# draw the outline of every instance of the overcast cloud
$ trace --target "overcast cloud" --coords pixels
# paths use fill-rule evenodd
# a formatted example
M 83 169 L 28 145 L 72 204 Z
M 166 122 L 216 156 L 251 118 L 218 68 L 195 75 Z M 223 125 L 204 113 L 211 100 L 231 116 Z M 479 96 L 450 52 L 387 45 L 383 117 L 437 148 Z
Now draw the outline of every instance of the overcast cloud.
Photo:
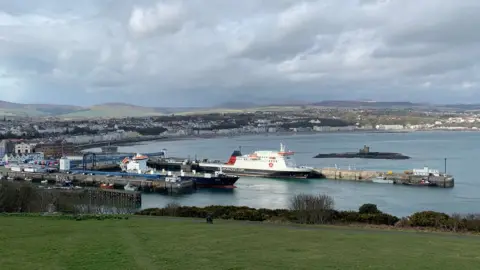
M 441 103 L 456 102 L 480 102 L 480 30 L 480 0 L 324 0 L 320 1 L 280 0 L 188 0 L 180 1 L 116 0 L 88 0 L 76 1 L 54 0 L 0 0 L 0 100 L 31 103 L 62 103 L 86 105 L 105 102 L 125 102 L 154 106 L 202 106 L 234 101 L 273 102 L 289 100 L 363 99 L 386 100 L 404 100 Z

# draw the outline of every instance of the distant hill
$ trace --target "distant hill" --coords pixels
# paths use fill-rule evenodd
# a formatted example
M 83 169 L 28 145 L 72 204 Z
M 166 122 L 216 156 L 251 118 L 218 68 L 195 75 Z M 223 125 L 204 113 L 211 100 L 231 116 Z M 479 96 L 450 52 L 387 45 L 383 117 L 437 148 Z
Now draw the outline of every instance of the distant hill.
M 380 108 L 408 107 L 419 107 L 432 106 L 425 103 L 414 103 L 406 101 L 392 102 L 388 102 L 366 101 L 351 101 L 333 100 L 328 101 L 323 101 L 310 104 L 314 106 L 331 107 L 346 107 L 357 108 L 361 107 Z
M 8 102 L 4 101 L 0 101 L 0 116 L 2 113 L 4 114 L 16 116 L 43 116 L 58 115 L 75 112 L 75 111 L 82 110 L 82 107 L 77 106 L 65 105 L 40 104 L 24 104 Z
M 234 109 L 243 109 L 259 107 L 259 105 L 252 102 L 226 102 L 215 106 L 215 108 L 219 108 Z
M 0 101 L 0 116 L 2 115 L 22 117 L 42 117 L 77 118 L 90 118 L 133 117 L 152 116 L 188 112 L 192 112 L 201 110 L 205 110 L 205 108 L 193 108 L 189 107 L 179 108 L 161 108 L 140 106 L 126 103 L 105 103 L 87 107 L 66 105 L 46 104 L 24 104 Z
M 441 107 L 452 109 L 463 111 L 478 110 L 480 110 L 480 104 L 446 104 L 448 105 L 444 105 Z
M 105 103 L 87 107 L 67 105 L 43 104 L 24 104 L 0 101 L 0 116 L 35 117 L 56 117 L 69 119 L 86 118 L 137 117 L 176 114 L 209 113 L 234 112 L 241 112 L 245 110 L 275 110 L 279 111 L 304 106 L 329 107 L 352 108 L 434 108 L 444 110 L 456 110 L 460 111 L 473 110 L 480 110 L 480 104 L 450 104 L 438 105 L 423 103 L 414 103 L 406 101 L 392 102 L 360 101 L 330 100 L 315 102 L 306 102 L 294 100 L 268 105 L 262 105 L 249 102 L 231 102 L 223 103 L 213 107 L 170 107 L 166 108 L 140 106 L 126 103 Z

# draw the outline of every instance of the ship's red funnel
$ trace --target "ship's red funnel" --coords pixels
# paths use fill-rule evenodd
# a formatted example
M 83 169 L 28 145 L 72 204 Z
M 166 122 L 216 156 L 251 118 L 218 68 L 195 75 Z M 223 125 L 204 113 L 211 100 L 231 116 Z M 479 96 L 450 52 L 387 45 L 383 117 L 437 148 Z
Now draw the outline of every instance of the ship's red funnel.
M 234 165 L 236 161 L 236 157 L 240 156 L 242 155 L 240 151 L 239 150 L 235 150 L 230 157 L 229 161 L 225 164 L 230 165 Z
M 232 155 L 226 164 L 229 165 L 234 165 L 236 161 L 236 156 L 234 156 Z

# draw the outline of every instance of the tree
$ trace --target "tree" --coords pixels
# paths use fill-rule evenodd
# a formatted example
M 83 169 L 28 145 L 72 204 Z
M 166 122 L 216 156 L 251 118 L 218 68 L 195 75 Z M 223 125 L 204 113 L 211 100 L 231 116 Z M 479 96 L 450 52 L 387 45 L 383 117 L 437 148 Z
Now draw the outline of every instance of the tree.
M 377 205 L 368 203 L 370 204 L 362 204 L 364 205 L 360 206 L 359 211 L 360 214 L 377 214 L 382 212 L 378 210 Z

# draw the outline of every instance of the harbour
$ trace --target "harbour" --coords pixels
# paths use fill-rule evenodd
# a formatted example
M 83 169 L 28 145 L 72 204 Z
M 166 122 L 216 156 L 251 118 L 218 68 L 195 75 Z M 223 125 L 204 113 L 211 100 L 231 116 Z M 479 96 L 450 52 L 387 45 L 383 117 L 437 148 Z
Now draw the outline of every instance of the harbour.
M 418 132 L 420 133 L 336 134 L 292 135 L 272 136 L 247 136 L 235 138 L 220 138 L 162 143 L 151 143 L 144 145 L 120 147 L 119 151 L 141 152 L 146 153 L 150 149 L 168 148 L 169 156 L 202 160 L 207 158 L 225 161 L 241 144 L 245 152 L 261 149 L 277 149 L 281 141 L 294 151 L 297 164 L 315 168 L 340 168 L 346 171 L 361 171 L 387 174 L 389 172 L 402 174 L 417 168 L 422 169 L 426 166 L 432 169 L 436 169 L 443 173 L 446 158 L 448 158 L 447 174 L 455 176 L 454 188 L 422 187 L 400 184 L 401 185 L 372 183 L 376 177 L 359 181 L 329 177 L 331 179 L 272 179 L 242 176 L 237 182 L 235 190 L 218 190 L 200 189 L 192 194 L 170 198 L 160 197 L 148 194 L 144 196 L 144 207 L 156 207 L 165 205 L 173 200 L 184 205 L 198 205 L 203 206 L 215 204 L 230 205 L 243 205 L 260 208 L 286 208 L 291 195 L 301 193 L 314 194 L 325 193 L 335 198 L 335 204 L 338 208 L 355 210 L 359 205 L 368 202 L 375 203 L 383 210 L 400 215 L 407 215 L 412 212 L 427 209 L 443 211 L 450 213 L 470 211 L 476 211 L 476 206 L 480 201 L 477 195 L 480 190 L 475 184 L 475 166 L 474 161 L 476 154 L 470 145 L 475 144 L 478 136 L 474 133 L 452 132 Z M 402 152 L 412 158 L 407 160 L 332 159 L 312 159 L 315 154 L 322 151 L 333 152 L 353 151 L 365 143 L 380 151 Z
M 241 5 L 233 1 L 214 2 L 158 0 L 126 1 L 1 1 L 0 58 L 0 248 L 2 269 L 390 269 L 477 269 L 480 264 L 480 191 L 478 158 L 480 145 L 480 63 L 480 41 L 474 32 L 480 1 L 404 1 L 368 0 L 346 1 L 247 1 Z
M 320 138 L 325 139 L 328 135 L 324 135 L 294 136 L 278 136 L 274 137 L 256 136 L 233 138 L 217 138 L 187 141 L 151 142 L 145 145 L 134 145 L 126 147 L 119 147 L 115 161 L 105 161 L 100 149 L 88 149 L 84 165 L 81 156 L 73 157 L 78 160 L 74 162 L 76 173 L 67 175 L 73 179 L 81 179 L 82 185 L 99 187 L 103 183 L 114 186 L 117 190 L 121 190 L 129 183 L 143 192 L 142 208 L 162 206 L 172 200 L 178 200 L 183 204 L 223 204 L 244 205 L 258 207 L 286 207 L 289 195 L 301 192 L 327 192 L 336 198 L 336 204 L 343 208 L 347 209 L 357 197 L 344 197 L 347 193 L 363 194 L 369 190 L 378 190 L 377 194 L 363 199 L 382 206 L 382 200 L 392 200 L 383 194 L 394 194 L 398 197 L 413 196 L 412 194 L 430 198 L 454 186 L 456 182 L 450 174 L 454 175 L 458 184 L 458 178 L 455 169 L 457 160 L 451 157 L 449 162 L 451 170 L 447 177 L 443 177 L 443 171 L 437 174 L 417 176 L 412 175 L 413 168 L 424 168 L 420 164 L 437 165 L 427 170 L 437 171 L 444 163 L 442 158 L 435 158 L 427 163 L 425 159 L 415 162 L 419 152 L 413 154 L 410 160 L 355 160 L 356 164 L 352 165 L 341 159 L 323 159 L 319 162 L 313 158 L 311 153 L 317 150 L 308 148 Z M 205 174 L 180 163 L 186 160 L 195 158 L 201 160 L 208 158 L 228 161 L 231 151 L 241 145 L 249 150 L 278 149 L 281 142 L 287 142 L 289 149 L 295 150 L 295 158 L 299 166 L 313 169 L 324 177 L 309 179 L 289 179 L 254 177 L 241 175 L 234 188 L 220 190 L 207 188 L 199 189 L 195 186 L 191 187 L 187 184 L 173 184 L 163 180 L 152 180 L 151 177 L 160 177 L 164 179 L 168 176 L 168 170 L 157 170 L 157 176 L 114 172 L 108 170 L 103 172 L 93 168 L 92 153 L 96 153 L 96 165 L 109 163 L 113 166 L 118 166 L 124 153 L 143 153 L 152 154 L 148 150 L 158 151 L 169 148 L 168 156 L 181 164 L 183 172 L 172 172 L 173 175 L 191 176 L 197 174 Z M 419 134 L 376 134 L 390 140 L 396 136 L 410 136 Z M 40 177 L 22 172 L 15 172 L 34 182 Z M 362 134 L 341 134 L 348 139 L 363 139 Z M 148 162 L 150 167 L 159 157 L 157 151 Z M 411 205 L 406 201 L 400 205 L 410 210 Z M 163 197 L 159 194 L 170 194 L 174 196 Z M 431 206 L 443 205 L 444 201 Z M 387 202 L 383 207 L 391 207 Z M 185 158 L 173 158 L 169 156 L 183 157 Z M 130 158 L 135 154 L 127 154 Z M 258 146 L 251 145 L 259 142 Z M 369 142 L 370 146 L 376 142 Z M 389 149 L 393 145 L 389 142 Z M 397 164 L 404 164 L 400 168 Z M 85 164 L 86 171 L 82 171 Z

